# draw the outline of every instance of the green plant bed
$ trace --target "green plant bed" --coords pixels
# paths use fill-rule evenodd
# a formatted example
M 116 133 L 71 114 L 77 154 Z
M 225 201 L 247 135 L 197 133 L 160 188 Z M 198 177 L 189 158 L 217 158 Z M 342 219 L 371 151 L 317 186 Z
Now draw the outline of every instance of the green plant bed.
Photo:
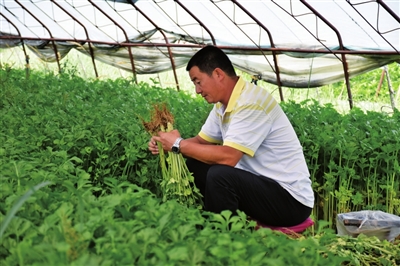
M 365 209 L 379 210 L 400 215 L 400 170 L 399 166 L 400 158 L 400 132 L 398 126 L 400 122 L 400 112 L 396 111 L 391 115 L 384 113 L 370 111 L 365 113 L 357 107 L 345 114 L 338 113 L 331 104 L 322 106 L 315 101 L 305 101 L 301 103 L 287 102 L 282 105 L 293 124 L 303 146 L 317 198 L 317 204 L 314 211 L 317 218 L 330 221 L 333 225 L 336 213 L 340 213 Z
M 157 158 L 148 152 L 147 145 L 150 136 L 143 127 L 140 118 L 147 120 L 154 103 L 165 102 L 176 119 L 174 125 L 186 138 L 197 134 L 211 107 L 201 98 L 188 93 L 123 79 L 109 80 L 85 80 L 70 72 L 58 75 L 32 71 L 27 79 L 25 71 L 3 66 L 0 71 L 0 174 L 0 220 L 3 225 L 0 248 L 0 264 L 5 265 L 266 265 L 365 265 L 378 261 L 386 265 L 399 265 L 398 242 L 377 241 L 373 238 L 349 238 L 335 236 L 334 215 L 342 210 L 379 209 L 399 215 L 399 115 L 354 110 L 344 115 L 339 113 L 331 106 L 322 106 L 315 102 L 286 102 L 281 104 L 294 125 L 304 148 L 318 202 L 312 214 L 318 225 L 297 239 L 265 229 L 255 232 L 243 213 L 232 217 L 230 213 L 211 214 L 170 201 L 162 202 L 160 188 L 161 174 Z

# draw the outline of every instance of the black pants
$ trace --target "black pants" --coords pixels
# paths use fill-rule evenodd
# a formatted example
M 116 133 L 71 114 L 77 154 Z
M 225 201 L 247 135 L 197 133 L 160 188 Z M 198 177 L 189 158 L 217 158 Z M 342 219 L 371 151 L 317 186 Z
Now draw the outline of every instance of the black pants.
M 293 226 L 301 223 L 308 218 L 311 213 L 312 209 L 302 204 L 295 199 L 275 181 L 267 177 L 255 175 L 247 171 L 224 165 L 209 165 L 193 159 L 188 158 L 186 163 L 189 169 L 193 174 L 196 185 L 204 197 L 205 210 L 218 213 L 224 210 L 230 210 L 235 214 L 237 210 L 241 210 L 251 217 L 265 224 L 273 226 Z

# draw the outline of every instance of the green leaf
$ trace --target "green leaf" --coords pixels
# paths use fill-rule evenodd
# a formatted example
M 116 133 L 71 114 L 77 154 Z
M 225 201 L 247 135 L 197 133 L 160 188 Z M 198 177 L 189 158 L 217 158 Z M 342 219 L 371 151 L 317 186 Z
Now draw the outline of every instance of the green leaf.
M 180 261 L 187 260 L 188 258 L 188 250 L 186 246 L 177 246 L 179 247 L 175 247 L 170 250 L 167 251 L 167 254 L 170 260 L 175 261 Z
M 33 187 L 28 191 L 21 197 L 19 199 L 14 205 L 10 211 L 9 211 L 1 224 L 0 231 L 0 239 L 2 239 L 4 233 L 8 225 L 19 209 L 30 196 L 36 191 L 52 183 L 48 181 L 45 181 Z

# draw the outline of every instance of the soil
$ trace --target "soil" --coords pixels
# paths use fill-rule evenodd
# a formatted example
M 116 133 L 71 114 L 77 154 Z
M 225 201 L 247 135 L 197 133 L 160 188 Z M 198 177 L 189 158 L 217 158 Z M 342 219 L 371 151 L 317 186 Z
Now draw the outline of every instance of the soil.
M 168 109 L 165 103 L 163 104 L 154 104 L 153 106 L 154 108 L 151 114 L 151 119 L 148 123 L 142 119 L 142 123 L 145 128 L 151 135 L 155 135 L 160 131 L 166 131 L 168 128 L 168 124 L 169 122 L 172 126 L 174 122 L 174 118 L 172 114 Z

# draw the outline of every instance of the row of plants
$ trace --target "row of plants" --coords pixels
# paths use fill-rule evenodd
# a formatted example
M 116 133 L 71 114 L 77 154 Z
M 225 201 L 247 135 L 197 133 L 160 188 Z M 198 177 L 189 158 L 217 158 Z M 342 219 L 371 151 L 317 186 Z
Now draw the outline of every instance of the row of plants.
M 343 254 L 337 255 L 328 249 L 337 246 L 333 233 L 329 230 L 315 238 L 305 238 L 293 240 L 282 234 L 276 234 L 269 230 L 252 231 L 254 224 L 248 223 L 244 213 L 233 217 L 228 211 L 220 214 L 202 213 L 197 209 L 185 207 L 175 201 L 162 202 L 149 191 L 127 182 L 122 182 L 116 179 L 108 187 L 108 192 L 96 197 L 93 192 L 98 192 L 100 188 L 93 185 L 87 173 L 65 179 L 55 179 L 51 184 L 35 192 L 23 206 L 7 228 L 2 238 L 0 250 L 0 260 L 2 265 L 288 265 L 304 265 L 308 263 L 315 265 L 338 265 L 343 262 L 354 260 L 351 256 L 345 254 L 342 248 L 337 249 Z M 390 262 L 398 261 L 393 250 L 388 250 L 389 254 L 380 260 Z M 24 188 L 29 190 L 29 186 L 22 182 Z M 12 191 L 11 185 L 7 190 Z M 389 247 L 390 242 L 384 244 Z M 10 196 L 7 192 L 8 201 Z
M 395 62 L 386 66 L 355 76 L 350 79 L 350 84 L 354 100 L 358 100 L 375 101 L 378 99 L 387 99 L 385 103 L 390 104 L 390 95 L 389 86 L 396 94 L 394 97 L 398 99 L 397 93 L 398 95 L 400 92 L 400 62 Z M 347 95 L 345 82 L 343 81 L 332 84 L 328 86 L 333 88 L 334 97 L 343 97 L 343 99 L 347 99 Z M 398 103 L 396 108 L 399 108 Z M 387 73 L 385 70 L 386 67 Z
M 230 213 L 213 214 L 179 204 L 176 200 L 163 200 L 162 176 L 158 159 L 146 150 L 150 135 L 143 126 L 142 121 L 148 121 L 155 103 L 166 103 L 175 118 L 174 125 L 186 138 L 196 134 L 211 108 L 203 99 L 174 89 L 164 89 L 144 83 L 137 84 L 128 80 L 84 80 L 69 72 L 56 75 L 34 71 L 27 79 L 24 71 L 5 66 L 1 68 L 0 127 L 0 209 L 1 229 L 0 262 L 5 265 L 121 265 L 129 264 L 146 265 L 327 265 L 399 265 L 398 239 L 393 243 L 365 237 L 353 238 L 335 236 L 334 213 L 325 214 L 327 210 L 340 211 L 345 200 L 340 193 L 346 188 L 354 195 L 361 192 L 360 201 L 371 201 L 370 205 L 359 203 L 352 197 L 345 210 L 355 210 L 363 208 L 380 209 L 399 214 L 399 189 L 398 148 L 387 153 L 386 146 L 398 145 L 398 115 L 365 114 L 356 109 L 343 117 L 328 106 L 320 106 L 317 102 L 282 103 L 300 137 L 312 175 L 315 192 L 319 196 L 314 213 L 315 220 L 320 220 L 314 230 L 297 239 L 266 229 L 254 231 L 254 224 L 247 221 L 244 213 L 234 216 Z M 367 140 L 352 137 L 363 122 L 370 125 Z M 363 184 L 363 179 L 375 172 L 375 190 L 370 191 Z M 347 152 L 356 140 L 363 144 L 353 150 L 370 147 L 358 155 Z M 347 187 L 343 188 L 340 170 L 352 179 Z M 361 155 L 368 155 L 366 167 L 358 168 Z M 360 178 L 347 174 L 351 166 Z M 335 146 L 339 141 L 335 137 L 338 133 L 343 144 Z M 346 130 L 352 124 L 354 130 L 347 135 Z M 331 204 L 331 208 L 323 209 L 324 204 Z M 325 195 L 334 195 L 326 200 Z
M 350 83 L 353 105 L 370 110 L 378 110 L 382 108 L 386 111 L 392 111 L 388 85 L 388 80 L 381 67 L 374 70 L 355 76 L 350 79 Z M 314 98 L 323 103 L 333 103 L 337 109 L 349 110 L 347 87 L 344 81 L 334 83 L 317 88 L 302 89 L 282 87 L 282 93 L 285 100 L 293 100 L 297 102 L 307 99 Z M 93 62 L 91 60 L 90 56 L 84 56 L 79 52 L 73 50 L 60 62 L 62 70 L 68 69 L 74 71 L 74 74 L 86 79 L 94 78 Z M 165 88 L 170 87 L 176 90 L 175 83 L 175 75 L 170 71 L 160 73 L 145 75 L 137 75 L 136 78 L 140 81 L 151 83 L 157 83 L 157 86 Z M 19 68 L 23 69 L 26 65 L 25 56 L 21 47 L 16 48 L 0 49 L 0 53 L 5 62 L 12 62 L 14 68 Z M 133 73 L 114 68 L 99 61 L 96 64 L 99 75 L 101 79 L 108 78 L 114 79 L 119 78 L 133 78 Z M 27 52 L 30 57 L 30 61 L 29 68 L 35 71 L 58 73 L 59 69 L 57 63 L 45 63 L 29 50 Z M 400 64 L 396 62 L 386 65 L 389 75 L 389 79 L 397 101 L 397 109 L 400 105 L 398 101 L 400 90 Z M 191 91 L 192 83 L 184 67 L 176 70 L 177 75 L 181 90 Z M 280 94 L 276 86 L 263 81 L 258 81 L 262 86 L 268 88 L 278 100 L 280 98 Z M 239 74 L 251 80 L 251 75 L 241 71 L 237 70 Z
M 316 217 L 328 221 L 334 225 L 336 214 L 362 210 L 380 210 L 400 216 L 400 113 L 397 109 L 393 114 L 372 111 L 364 112 L 358 108 L 354 108 L 346 114 L 341 114 L 336 111 L 331 104 L 320 105 L 315 101 L 310 100 L 299 103 L 289 102 L 281 103 L 293 124 L 302 144 L 311 174 L 313 185 L 317 198 L 317 204 L 314 212 Z

